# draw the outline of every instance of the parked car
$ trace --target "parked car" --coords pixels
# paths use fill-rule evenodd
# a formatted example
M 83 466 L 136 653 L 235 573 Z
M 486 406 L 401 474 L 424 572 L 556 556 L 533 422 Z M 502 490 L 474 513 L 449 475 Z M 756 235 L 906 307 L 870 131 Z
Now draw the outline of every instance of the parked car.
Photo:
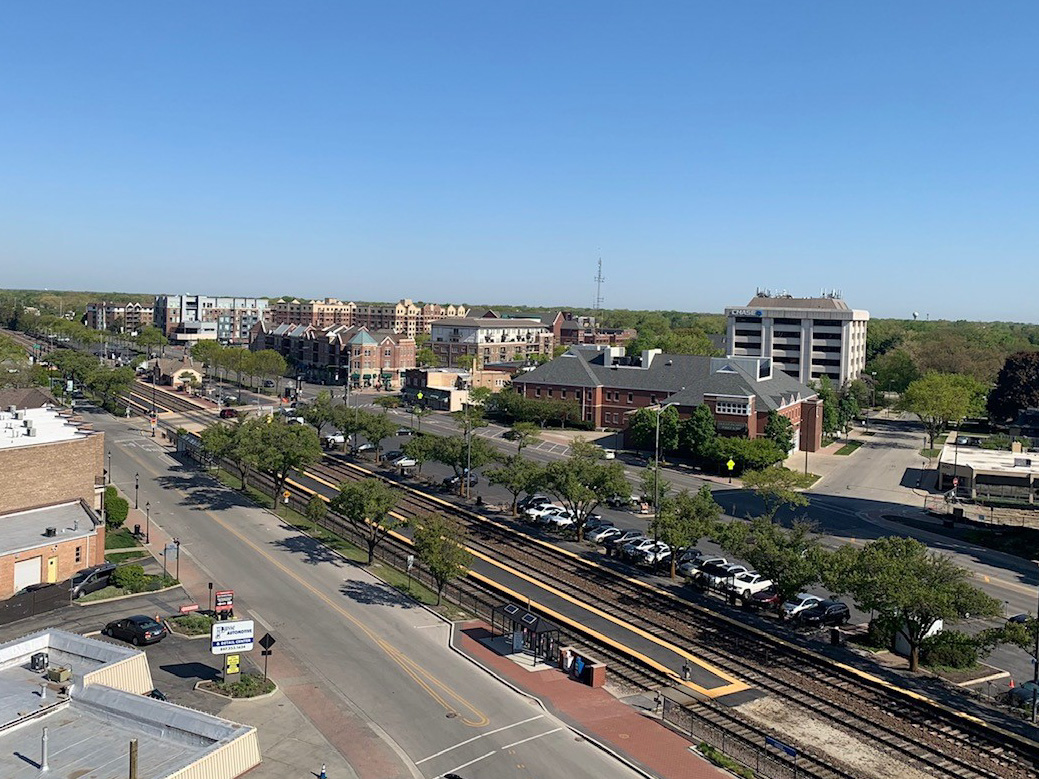
M 417 461 L 413 458 L 409 457 L 405 455 L 396 459 L 392 463 L 392 465 L 397 468 L 409 468 L 417 466 Z
M 530 520 L 537 521 L 542 515 L 565 511 L 564 507 L 560 505 L 551 503 L 543 503 L 526 509 L 524 513 Z
M 219 415 L 220 418 L 234 418 L 238 417 L 238 412 L 235 408 L 227 407 L 220 410 Z
M 400 458 L 406 456 L 402 450 L 391 450 L 384 453 L 383 458 L 388 461 L 392 462 Z
M 135 645 L 141 645 L 155 643 L 166 637 L 167 633 L 166 628 L 151 617 L 143 615 L 135 615 L 108 623 L 102 631 L 103 635 L 127 641 Z
M 654 566 L 658 566 L 669 561 L 672 554 L 670 547 L 665 542 L 657 541 L 650 547 L 642 551 L 640 562 L 647 565 Z
M 412 436 L 415 432 L 412 428 L 408 427 L 400 427 L 396 432 L 396 436 Z
M 326 449 L 331 449 L 345 445 L 346 437 L 341 433 L 337 432 L 323 437 L 322 442 Z
M 352 448 L 352 453 L 355 454 L 374 453 L 376 448 L 373 443 L 363 443 Z
M 587 516 L 584 526 L 585 533 L 605 527 L 613 527 L 614 523 L 610 520 L 604 519 L 601 515 L 594 514 Z
M 604 543 L 610 538 L 621 535 L 624 532 L 621 528 L 612 527 L 599 527 L 586 534 L 585 538 L 593 543 L 600 544 Z
M 701 569 L 699 577 L 704 584 L 710 588 L 720 589 L 729 579 L 740 573 L 747 572 L 747 567 L 741 564 L 731 563 L 719 564 L 716 563 L 712 564 L 705 564 Z
M 269 379 L 265 379 L 263 382 L 263 387 L 267 388 L 271 388 L 275 387 L 275 383 L 274 381 Z
M 726 558 L 718 556 L 700 556 L 694 559 L 680 565 L 679 569 L 687 579 L 698 579 L 705 566 L 712 565 L 724 565 L 728 563 Z
M 524 511 L 530 508 L 533 508 L 548 504 L 553 502 L 551 498 L 547 496 L 539 494 L 536 494 L 527 496 L 518 502 L 518 508 Z
M 781 613 L 782 619 L 789 619 L 795 617 L 801 613 L 816 606 L 822 602 L 823 598 L 807 593 L 801 593 L 790 600 L 783 603 Z
M 502 438 L 509 441 L 518 440 L 523 434 L 519 431 L 513 429 L 509 429 L 502 433 Z
M 656 543 L 651 539 L 640 536 L 630 540 L 619 547 L 619 556 L 623 559 L 631 561 L 636 561 L 640 559 L 644 551 L 652 547 Z
M 607 498 L 606 502 L 609 507 L 620 510 L 630 510 L 638 506 L 640 502 L 636 496 L 632 495 L 615 495 Z
M 773 586 L 773 581 L 762 574 L 755 572 L 747 572 L 738 574 L 733 578 L 726 581 L 722 586 L 727 590 L 735 593 L 744 600 L 748 600 L 755 593 L 769 588 Z
M 576 523 L 576 519 L 572 512 L 568 511 L 554 513 L 542 516 L 542 521 L 557 530 L 573 527 Z
M 781 604 L 781 597 L 778 591 L 774 586 L 754 593 L 749 600 L 744 603 L 751 608 L 772 609 L 776 609 Z
M 607 550 L 610 551 L 626 544 L 635 539 L 641 539 L 645 536 L 639 531 L 635 530 L 624 530 L 619 534 L 607 538 L 603 543 Z
M 848 624 L 851 617 L 849 607 L 844 603 L 839 601 L 825 600 L 803 611 L 797 617 L 798 622 L 805 627 L 835 626 Z
M 83 569 L 73 576 L 70 583 L 72 599 L 76 599 L 84 595 L 101 589 L 109 585 L 111 576 L 117 567 L 115 563 L 104 563 Z
M 463 477 L 457 476 L 452 476 L 444 479 L 441 484 L 442 488 L 447 490 L 454 489 L 458 489 Z M 479 478 L 477 474 L 473 473 L 465 477 L 468 486 L 471 487 L 479 483 Z
M 616 453 L 614 449 L 609 449 L 603 448 L 603 459 L 608 460 L 612 460 L 616 459 Z

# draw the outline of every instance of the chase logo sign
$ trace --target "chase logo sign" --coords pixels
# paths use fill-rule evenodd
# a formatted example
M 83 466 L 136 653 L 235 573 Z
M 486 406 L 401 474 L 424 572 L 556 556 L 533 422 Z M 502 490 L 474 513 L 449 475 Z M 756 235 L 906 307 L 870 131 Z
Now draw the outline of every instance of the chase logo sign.
M 738 316 L 746 316 L 763 317 L 763 311 L 759 309 L 758 310 L 744 309 L 731 309 L 730 311 L 731 315 Z

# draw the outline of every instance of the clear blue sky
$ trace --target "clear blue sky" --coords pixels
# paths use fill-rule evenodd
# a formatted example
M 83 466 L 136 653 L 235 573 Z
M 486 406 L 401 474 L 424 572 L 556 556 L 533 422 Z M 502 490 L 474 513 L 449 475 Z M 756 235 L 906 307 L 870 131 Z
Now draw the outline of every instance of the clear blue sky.
M 885 316 L 1039 321 L 1033 291 L 1039 243 L 1039 2 L 896 2 L 485 2 L 104 2 L 13 3 L 5 8 L 0 40 L 0 286 L 172 293 L 329 296 L 370 300 L 420 299 L 446 302 L 592 305 L 596 258 L 603 257 L 606 307 L 713 311 L 747 302 L 758 286 L 810 295 L 837 287 L 851 306 Z

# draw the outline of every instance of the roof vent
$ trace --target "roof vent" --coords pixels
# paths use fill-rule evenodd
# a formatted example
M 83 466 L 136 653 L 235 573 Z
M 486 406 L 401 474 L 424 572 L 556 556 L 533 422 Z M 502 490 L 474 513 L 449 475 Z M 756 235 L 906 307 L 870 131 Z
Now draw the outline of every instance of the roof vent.
M 31 428 L 31 427 L 26 430 L 26 435 L 29 437 L 36 437 L 37 435 L 37 429 L 35 428 Z
M 673 361 L 670 359 L 669 359 L 665 362 L 665 366 L 671 366 L 673 365 Z
M 44 535 L 47 537 L 56 537 L 57 533 L 57 527 L 46 527 Z

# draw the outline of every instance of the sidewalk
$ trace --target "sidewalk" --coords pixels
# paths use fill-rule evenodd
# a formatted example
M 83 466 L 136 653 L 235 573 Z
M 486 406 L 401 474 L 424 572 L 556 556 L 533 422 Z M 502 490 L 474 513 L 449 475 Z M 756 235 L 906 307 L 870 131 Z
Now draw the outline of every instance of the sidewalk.
M 485 646 L 480 640 L 491 636 L 487 624 L 478 620 L 456 624 L 452 637 L 452 646 L 458 651 L 513 686 L 541 700 L 552 712 L 580 734 L 584 734 L 619 755 L 649 775 L 669 779 L 714 779 L 728 775 L 710 764 L 691 751 L 692 744 L 654 719 L 623 703 L 601 688 L 595 689 L 575 681 L 557 669 L 530 671 Z
M 279 691 L 272 697 L 256 701 L 236 701 L 229 704 L 220 712 L 221 716 L 256 727 L 261 749 L 262 763 L 250 772 L 250 779 L 282 779 L 289 776 L 318 776 L 322 765 L 327 766 L 327 775 L 336 779 L 391 779 L 408 776 L 398 768 L 399 761 L 356 715 L 343 711 L 321 688 L 309 670 L 297 664 L 285 647 L 279 645 L 270 658 L 269 675 L 279 684 Z M 187 597 L 185 604 L 195 602 L 207 607 L 209 577 L 186 552 L 180 562 L 180 580 Z M 173 539 L 152 517 L 150 542 L 146 547 L 161 563 L 161 551 Z M 143 512 L 131 508 L 126 524 L 131 530 L 134 523 L 145 524 Z M 242 617 L 248 617 L 248 610 L 236 602 L 236 613 Z M 264 630 L 258 625 L 258 635 Z

